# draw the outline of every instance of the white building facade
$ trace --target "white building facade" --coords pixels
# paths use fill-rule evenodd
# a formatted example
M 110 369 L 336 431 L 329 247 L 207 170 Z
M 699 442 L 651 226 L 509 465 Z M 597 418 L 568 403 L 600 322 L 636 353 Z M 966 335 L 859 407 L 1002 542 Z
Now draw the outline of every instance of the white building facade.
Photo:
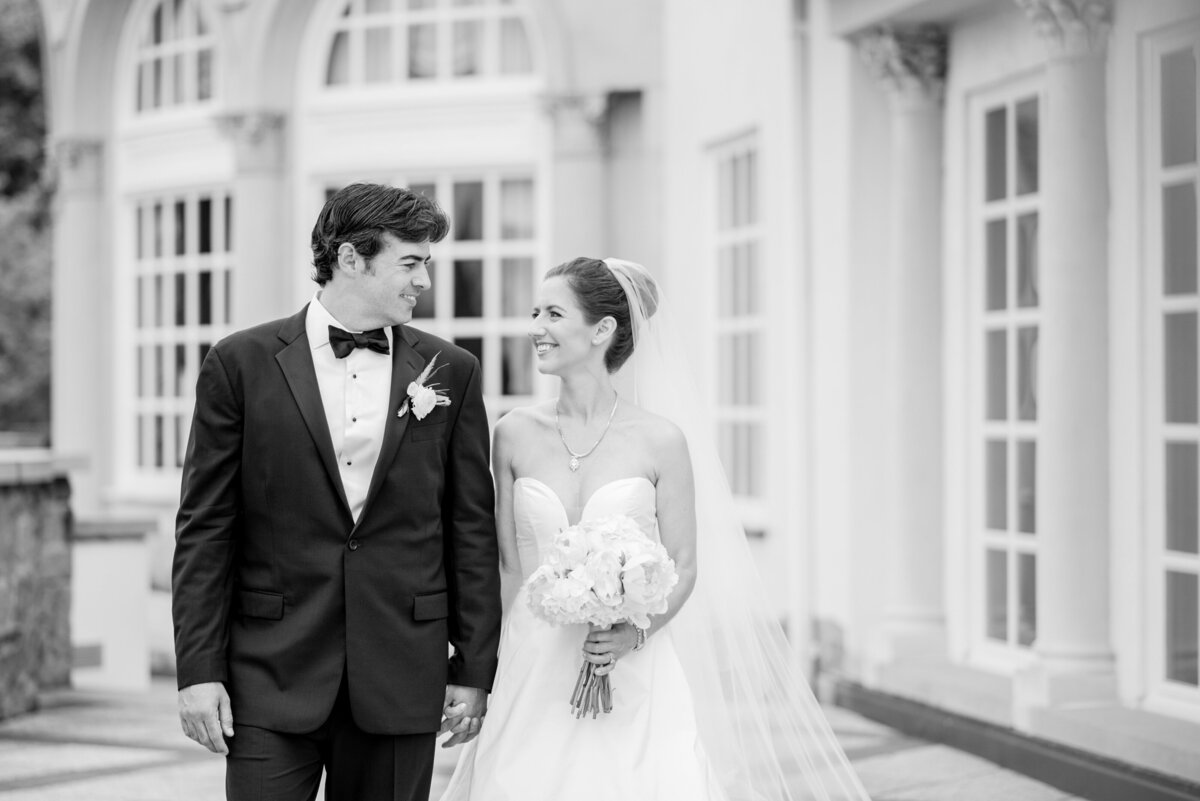
M 781 619 L 819 683 L 902 700 L 1200 783 L 1200 292 L 1197 275 L 1200 6 L 1190 0 L 655 0 L 43 0 L 57 175 L 53 447 L 74 466 L 74 506 L 80 517 L 147 516 L 160 520 L 151 573 L 164 585 L 195 375 L 206 348 L 229 331 L 293 312 L 310 297 L 308 233 L 327 192 L 356 179 L 408 184 L 435 196 L 453 218 L 453 234 L 434 248 L 433 282 L 414 323 L 460 343 L 480 356 L 492 418 L 554 391 L 535 371 L 525 333 L 532 289 L 546 268 L 579 254 L 643 261 L 694 317 L 696 349 L 728 474 Z
M 835 350 L 812 358 L 814 539 L 836 530 L 847 538 L 852 590 L 823 598 L 817 615 L 846 622 L 850 672 L 871 689 L 1194 782 L 1200 780 L 1200 713 L 1196 426 L 1197 78 L 1200 7 L 1188 1 L 904 2 L 837 0 L 808 8 L 812 213 L 807 217 L 811 317 Z M 845 442 L 850 450 L 831 475 L 820 464 Z M 829 304 L 842 318 L 818 323 Z

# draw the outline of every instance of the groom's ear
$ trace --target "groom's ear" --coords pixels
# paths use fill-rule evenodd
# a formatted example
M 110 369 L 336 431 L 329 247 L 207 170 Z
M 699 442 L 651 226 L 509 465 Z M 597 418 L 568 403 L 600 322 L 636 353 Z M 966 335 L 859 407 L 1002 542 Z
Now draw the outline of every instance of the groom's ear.
M 363 260 L 352 243 L 344 242 L 338 246 L 337 257 L 338 267 L 343 271 L 349 274 L 357 273 L 361 271 L 360 264 Z

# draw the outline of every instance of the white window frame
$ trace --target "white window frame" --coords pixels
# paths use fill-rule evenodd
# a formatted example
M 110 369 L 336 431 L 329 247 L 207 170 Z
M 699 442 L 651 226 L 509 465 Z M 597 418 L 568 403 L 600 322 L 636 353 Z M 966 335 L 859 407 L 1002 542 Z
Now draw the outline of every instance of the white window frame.
M 167 118 L 181 114 L 190 115 L 206 113 L 216 104 L 221 93 L 220 52 L 213 22 L 204 3 L 199 0 L 184 0 L 184 7 L 194 11 L 207 27 L 206 33 L 185 38 L 170 40 L 158 45 L 143 44 L 143 35 L 155 10 L 161 6 L 164 14 L 173 14 L 172 0 L 139 0 L 130 15 L 131 29 L 125 39 L 131 43 L 132 50 L 129 69 L 125 71 L 128 89 L 121 106 L 127 115 L 135 119 L 149 120 Z M 173 83 L 174 66 L 173 61 L 176 56 L 184 56 L 186 100 L 139 108 L 139 77 L 143 64 L 161 61 L 163 87 Z M 199 98 L 195 58 L 203 50 L 210 51 L 210 91 L 208 98 Z
M 716 435 L 726 473 L 745 528 L 750 534 L 765 535 L 769 524 L 769 423 L 767 359 L 765 355 L 769 341 L 767 284 L 764 264 L 766 229 L 764 224 L 762 150 L 758 131 L 750 131 L 712 145 L 707 149 L 711 219 L 708 247 L 710 302 L 715 373 L 714 404 Z M 722 315 L 722 251 L 737 245 L 752 245 L 757 255 L 757 286 L 750 286 L 742 275 L 738 277 L 755 312 Z M 748 476 L 739 475 L 739 466 L 747 463 L 729 464 L 723 437 L 724 425 L 747 424 L 758 431 L 757 450 L 752 442 L 746 444 L 745 460 L 753 465 Z M 753 369 L 751 361 L 734 357 L 733 364 L 723 370 L 721 356 L 728 338 L 747 335 L 758 337 L 758 376 L 739 373 Z M 746 156 L 753 157 L 753 168 L 744 176 L 749 183 L 742 187 L 733 187 L 733 197 L 722 184 L 722 172 L 731 161 Z M 757 397 L 752 401 L 733 403 L 721 401 L 722 387 L 729 388 L 748 381 L 757 382 Z M 733 212 L 739 201 L 751 205 L 750 219 L 722 225 L 723 214 Z M 738 491 L 744 481 L 755 485 L 752 494 Z
M 144 29 L 159 0 L 135 0 L 122 27 L 117 60 L 116 115 L 111 166 L 115 178 L 107 193 L 114 277 L 108 302 L 112 303 L 112 329 L 107 335 L 111 343 L 113 379 L 112 401 L 118 412 L 113 423 L 109 484 L 105 500 L 125 508 L 151 507 L 156 513 L 178 499 L 180 474 L 174 449 L 174 433 L 169 423 L 165 425 L 164 467 L 139 466 L 138 414 L 181 414 L 181 447 L 185 447 L 194 399 L 198 352 L 189 348 L 179 397 L 138 399 L 138 349 L 146 345 L 213 342 L 232 329 L 224 324 L 201 330 L 191 323 L 181 328 L 171 326 L 153 332 L 137 328 L 137 279 L 144 271 L 152 269 L 138 259 L 137 204 L 162 197 L 170 217 L 170 205 L 176 197 L 231 196 L 236 204 L 234 161 L 231 142 L 218 131 L 215 119 L 223 104 L 221 63 L 222 53 L 210 4 L 201 0 L 190 0 L 199 14 L 206 14 L 213 54 L 212 95 L 202 102 L 136 110 L 137 70 L 142 55 L 140 45 Z M 188 274 L 189 297 L 194 298 L 202 261 L 193 251 L 176 260 L 171 250 L 167 260 Z M 229 268 L 237 271 L 235 253 L 212 253 L 228 260 Z M 188 158 L 180 159 L 181 148 L 186 148 Z
M 1178 26 L 1142 41 L 1142 95 L 1147 112 L 1142 117 L 1143 234 L 1145 287 L 1144 330 L 1146 376 L 1144 414 L 1144 489 L 1146 524 L 1144 530 L 1145 600 L 1142 648 L 1147 669 L 1145 706 L 1152 710 L 1200 722 L 1200 689 L 1165 679 L 1165 572 L 1171 568 L 1200 576 L 1200 554 L 1169 553 L 1165 546 L 1165 499 L 1164 442 L 1168 440 L 1200 442 L 1200 424 L 1168 424 L 1164 422 L 1164 360 L 1163 319 L 1165 312 L 1193 311 L 1200 315 L 1200 292 L 1189 296 L 1164 297 L 1162 279 L 1163 254 L 1161 193 L 1163 186 L 1191 179 L 1200 194 L 1200 159 L 1189 165 L 1162 168 L 1159 108 L 1161 56 L 1190 46 L 1200 64 L 1200 21 Z
M 232 331 L 232 282 L 237 263 L 227 225 L 234 203 L 232 188 L 224 184 L 182 189 L 166 189 L 129 196 L 122 218 L 130 230 L 129 265 L 118 291 L 128 296 L 128 314 L 120 316 L 127 328 L 125 354 L 130 360 L 126 380 L 118 388 L 120 419 L 116 427 L 120 445 L 117 449 L 123 473 L 141 489 L 159 492 L 176 491 L 195 400 L 195 386 L 201 362 L 200 345 L 211 346 Z M 203 197 L 211 200 L 210 252 L 200 254 L 197 240 L 199 203 Z M 187 245 L 183 254 L 176 256 L 174 245 L 175 222 L 174 211 L 176 201 L 185 203 Z M 211 275 L 210 323 L 200 324 L 198 299 L 201 272 Z M 172 363 L 177 345 L 184 346 L 184 371 L 172 380 L 173 368 L 156 375 L 156 349 L 161 347 L 164 365 Z M 185 324 L 175 324 L 175 275 L 185 276 Z M 153 253 L 153 208 L 156 202 L 163 204 L 162 255 Z M 156 465 L 154 417 L 164 417 L 163 465 Z M 156 323 L 153 278 L 162 276 L 161 323 Z M 141 231 L 143 257 L 138 258 L 138 208 L 145 209 Z M 161 394 L 155 389 L 159 380 L 165 385 Z
M 1035 535 L 1017 534 L 1017 441 L 1032 440 L 1039 447 L 1040 417 L 1032 421 L 1016 420 L 1019 353 L 1018 330 L 1032 326 L 1041 334 L 1042 307 L 1016 308 L 1018 217 L 1036 212 L 1039 223 L 1039 247 L 1042 240 L 1044 173 L 1045 92 L 1041 76 L 1031 76 L 971 95 L 967 101 L 968 175 L 965 184 L 968 198 L 965 241 L 967 245 L 967 341 L 969 388 L 966 407 L 968 472 L 966 531 L 969 543 L 966 553 L 969 580 L 968 661 L 979 667 L 1004 673 L 1014 672 L 1034 661 L 1036 638 L 1031 646 L 1016 645 L 1014 633 L 1019 625 L 1019 586 L 1017 580 L 1017 555 L 1028 553 L 1038 560 L 1038 542 L 1047 535 L 1038 520 Z M 1016 196 L 1016 104 L 1031 97 L 1039 97 L 1039 191 Z M 999 201 L 986 201 L 986 114 L 1000 105 L 1007 108 L 1006 198 Z M 988 438 L 1004 440 L 1007 448 L 1006 533 L 990 532 L 986 525 L 987 495 L 986 491 L 987 445 Z M 1006 552 L 1008 638 L 1002 643 L 987 636 L 987 553 L 990 547 Z M 1006 305 L 1004 310 L 988 311 L 984 307 L 987 288 L 987 249 L 986 220 L 1006 218 Z M 1006 420 L 986 420 L 987 387 L 985 331 L 1006 330 Z
M 539 40 L 531 15 L 520 0 L 485 0 L 479 5 L 452 5 L 442 2 L 430 9 L 408 9 L 404 0 L 395 0 L 391 11 L 365 14 L 367 0 L 327 0 L 321 14 L 325 22 L 323 29 L 329 34 L 319 49 L 319 84 L 323 92 L 330 95 L 354 94 L 365 91 L 445 92 L 452 85 L 499 84 L 514 84 L 521 86 L 535 80 L 541 72 L 541 57 L 536 45 Z M 434 25 L 435 30 L 437 67 L 433 78 L 412 79 L 407 76 L 407 37 L 397 37 L 411 23 Z M 483 24 L 481 70 L 476 75 L 453 75 L 453 27 L 455 23 L 478 21 Z M 523 24 L 530 53 L 530 69 L 526 72 L 502 74 L 499 67 L 499 27 L 503 19 L 517 19 Z M 363 73 L 366 58 L 364 51 L 364 30 L 386 26 L 392 33 L 392 79 L 369 83 Z M 331 50 L 339 33 L 347 33 L 349 75 L 345 83 L 327 83 Z M 354 12 L 346 17 L 343 12 L 349 5 Z

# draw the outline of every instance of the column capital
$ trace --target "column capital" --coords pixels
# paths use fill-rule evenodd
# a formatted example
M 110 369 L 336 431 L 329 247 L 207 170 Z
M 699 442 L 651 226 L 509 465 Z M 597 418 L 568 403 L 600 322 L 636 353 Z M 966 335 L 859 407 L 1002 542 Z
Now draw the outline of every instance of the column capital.
M 103 169 L 104 143 L 100 138 L 77 137 L 65 137 L 54 140 L 52 150 L 55 180 L 60 193 L 67 195 L 99 194 L 103 186 Z
M 598 127 L 604 122 L 607 111 L 608 99 L 604 93 L 546 93 L 541 98 L 542 109 L 551 117 L 556 119 L 566 116 L 571 116 Z
M 72 20 L 80 3 L 75 0 L 41 0 L 40 5 L 42 10 L 47 44 L 54 49 L 61 47 L 66 41 Z
M 239 171 L 275 172 L 282 169 L 283 139 L 286 117 L 283 113 L 259 110 L 224 113 L 216 117 L 218 129 L 234 143 L 236 154 L 236 161 Z
M 918 27 L 900 29 L 889 27 L 880 28 L 857 38 L 856 44 L 859 55 L 875 77 L 897 96 L 908 97 L 914 96 L 929 101 L 941 103 L 947 69 L 948 36 L 944 28 L 936 25 L 923 25 Z
M 1052 58 L 1077 58 L 1094 54 L 1101 54 L 1105 51 L 1112 17 L 1111 0 L 1014 0 L 1034 25 L 1038 33 L 1047 44 Z
M 608 104 L 607 95 L 602 93 L 557 93 L 542 95 L 541 104 L 544 112 L 554 121 L 557 133 L 556 147 L 559 152 L 590 152 L 604 149 L 606 145 L 606 128 Z

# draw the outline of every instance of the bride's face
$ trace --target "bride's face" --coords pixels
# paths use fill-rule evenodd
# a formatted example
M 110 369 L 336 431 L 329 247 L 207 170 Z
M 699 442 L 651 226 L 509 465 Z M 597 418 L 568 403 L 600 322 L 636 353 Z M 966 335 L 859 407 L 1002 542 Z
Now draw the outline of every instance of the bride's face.
M 589 324 L 565 278 L 555 275 L 543 282 L 536 296 L 529 333 L 535 350 L 538 370 L 544 374 L 559 375 L 571 367 L 597 357 L 597 347 L 593 340 L 596 335 L 596 325 Z M 604 359 L 601 352 L 598 358 Z

